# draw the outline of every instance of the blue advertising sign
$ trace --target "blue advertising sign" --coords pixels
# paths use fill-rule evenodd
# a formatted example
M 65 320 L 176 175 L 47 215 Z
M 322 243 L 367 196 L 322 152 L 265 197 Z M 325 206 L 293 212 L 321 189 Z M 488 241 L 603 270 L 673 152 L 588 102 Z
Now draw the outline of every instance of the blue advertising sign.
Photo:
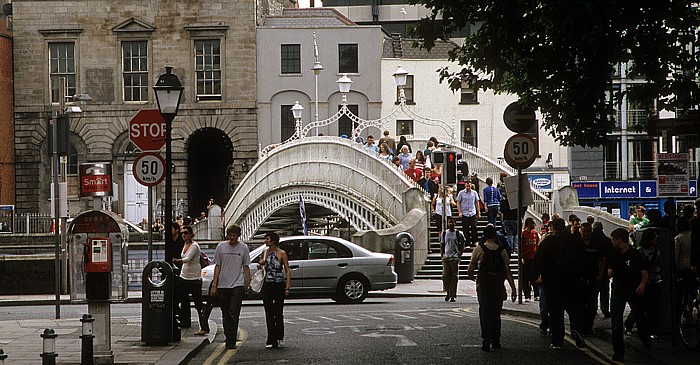
M 586 182 L 580 181 L 578 182 L 572 182 L 571 186 L 577 190 L 578 196 L 580 198 L 596 198 L 600 197 L 600 182 Z
M 640 181 L 640 196 L 643 197 L 651 197 L 653 198 L 657 196 L 657 185 L 655 181 Z
M 697 180 L 690 180 L 689 183 L 689 196 L 696 197 L 698 196 L 697 185 Z
M 601 189 L 600 187 L 601 198 L 634 198 L 640 196 L 639 190 L 640 190 L 638 181 L 633 182 L 601 182 Z
M 528 179 L 531 184 L 532 185 L 538 188 L 546 190 L 552 190 L 552 174 L 528 174 Z

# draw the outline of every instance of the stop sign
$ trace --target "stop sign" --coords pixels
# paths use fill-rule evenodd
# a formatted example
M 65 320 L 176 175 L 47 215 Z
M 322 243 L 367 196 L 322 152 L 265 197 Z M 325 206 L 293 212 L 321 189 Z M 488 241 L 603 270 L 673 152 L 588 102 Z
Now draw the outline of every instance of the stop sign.
M 129 124 L 129 136 L 131 141 L 139 148 L 143 151 L 152 151 L 161 149 L 166 144 L 166 123 L 159 110 L 140 110 L 131 120 Z

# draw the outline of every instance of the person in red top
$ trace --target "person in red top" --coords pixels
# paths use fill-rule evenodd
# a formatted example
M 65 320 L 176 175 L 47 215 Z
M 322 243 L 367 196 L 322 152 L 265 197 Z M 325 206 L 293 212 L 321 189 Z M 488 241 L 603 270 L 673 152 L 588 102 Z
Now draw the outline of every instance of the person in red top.
M 543 236 L 548 233 L 549 233 L 550 221 L 550 215 L 546 212 L 541 214 L 541 218 L 542 222 L 543 222 L 540 229 L 540 235 Z
M 535 283 L 534 262 L 535 254 L 541 238 L 535 228 L 536 226 L 533 218 L 527 218 L 524 224 L 524 228 L 522 232 L 522 267 L 523 277 L 525 280 L 525 285 L 523 285 L 523 289 L 525 298 L 525 302 L 530 302 L 531 294 L 534 290 L 534 297 L 537 302 L 539 299 L 539 291 L 538 287 Z
M 415 181 L 418 182 L 423 176 L 423 172 L 420 170 L 416 168 L 416 163 L 415 159 L 410 159 L 408 164 L 408 168 L 403 172 L 405 173 Z

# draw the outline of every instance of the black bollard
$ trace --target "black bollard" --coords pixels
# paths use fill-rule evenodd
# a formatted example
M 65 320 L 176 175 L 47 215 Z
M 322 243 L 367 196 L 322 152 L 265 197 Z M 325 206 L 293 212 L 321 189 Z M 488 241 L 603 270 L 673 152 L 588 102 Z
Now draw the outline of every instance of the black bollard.
M 93 338 L 94 340 L 93 327 L 93 322 L 96 320 L 89 314 L 84 314 L 80 320 L 82 324 L 82 333 L 80 337 L 82 339 L 81 356 L 81 365 L 93 365 L 94 363 Z
M 4 353 L 4 352 L 1 348 L 0 350 L 0 365 L 4 365 L 5 363 L 5 359 L 7 359 L 8 355 Z
M 56 358 L 58 355 L 55 351 L 55 345 L 56 339 L 58 335 L 51 329 L 47 328 L 41 335 L 43 342 L 43 351 L 40 355 L 42 358 L 42 365 L 56 365 Z

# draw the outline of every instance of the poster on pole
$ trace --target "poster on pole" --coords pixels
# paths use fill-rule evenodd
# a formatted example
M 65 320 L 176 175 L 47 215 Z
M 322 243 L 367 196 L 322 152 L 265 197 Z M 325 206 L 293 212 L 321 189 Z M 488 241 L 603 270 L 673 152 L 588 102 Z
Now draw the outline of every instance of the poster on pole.
M 518 192 L 519 188 L 518 179 L 518 175 L 514 176 L 504 177 L 504 182 L 509 205 L 513 209 L 517 208 L 518 204 Z M 523 190 L 522 195 L 522 207 L 526 207 L 534 204 L 534 202 L 527 173 L 522 173 L 520 179 L 520 184 Z
M 669 196 L 689 196 L 689 153 L 659 153 L 657 156 L 657 193 L 659 197 Z

